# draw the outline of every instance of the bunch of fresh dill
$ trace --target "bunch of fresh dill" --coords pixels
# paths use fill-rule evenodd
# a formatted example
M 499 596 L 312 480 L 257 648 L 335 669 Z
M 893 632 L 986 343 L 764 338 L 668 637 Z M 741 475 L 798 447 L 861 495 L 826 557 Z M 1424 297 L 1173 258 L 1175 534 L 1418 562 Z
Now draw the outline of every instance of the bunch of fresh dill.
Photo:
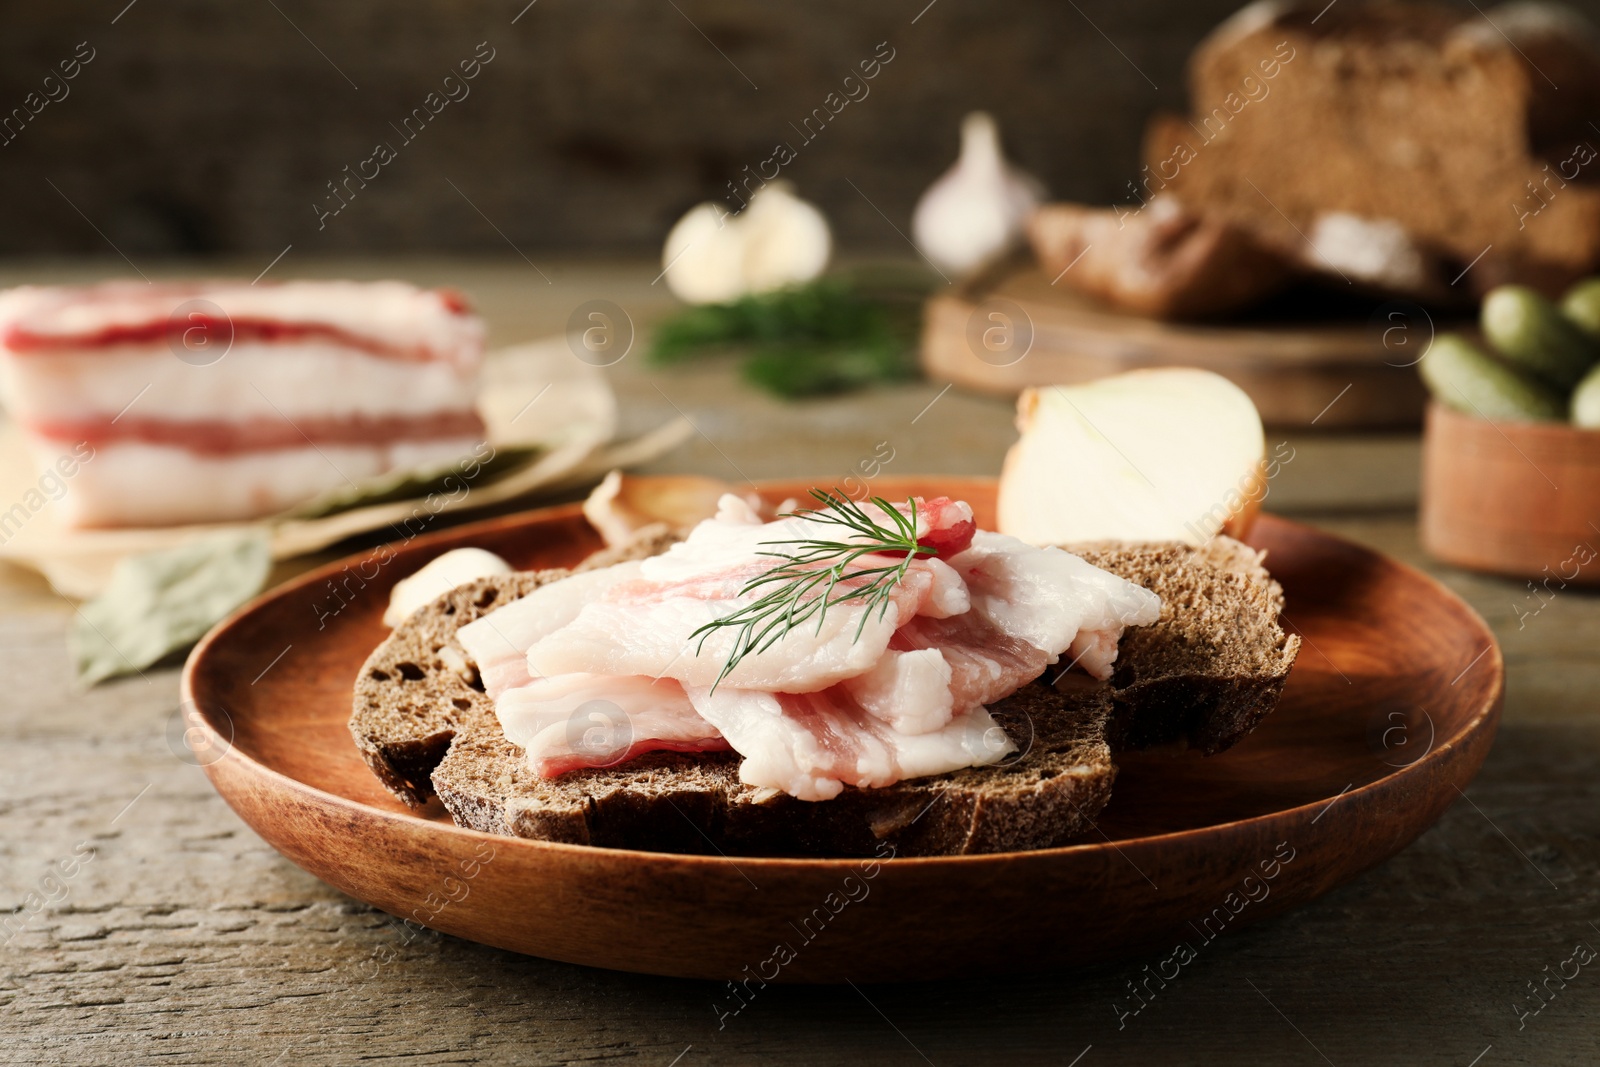
M 733 302 L 687 308 L 657 326 L 650 357 L 659 364 L 672 364 L 710 355 L 742 353 L 745 380 L 777 395 L 791 397 L 844 392 L 878 382 L 910 379 L 917 375 L 916 348 L 921 303 L 930 285 L 918 274 L 857 271 L 852 275 L 836 274 L 806 284 L 742 298 Z

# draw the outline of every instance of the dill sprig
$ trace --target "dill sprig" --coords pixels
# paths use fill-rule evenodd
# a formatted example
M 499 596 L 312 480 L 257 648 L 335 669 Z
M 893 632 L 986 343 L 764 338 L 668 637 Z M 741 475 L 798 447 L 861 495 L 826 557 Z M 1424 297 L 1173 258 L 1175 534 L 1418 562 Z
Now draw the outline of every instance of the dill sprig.
M 888 608 L 894 588 L 904 577 L 914 557 L 934 554 L 937 550 L 917 543 L 917 503 L 909 499 L 910 515 L 904 515 L 881 496 L 870 499 L 889 518 L 890 526 L 879 522 L 843 493 L 813 489 L 810 493 L 823 507 L 785 513 L 779 518 L 800 517 L 816 523 L 837 526 L 850 532 L 843 541 L 814 538 L 767 541 L 763 545 L 788 546 L 787 550 L 758 553 L 784 562 L 743 585 L 739 596 L 762 594 L 757 600 L 699 628 L 689 636 L 700 638 L 697 654 L 712 633 L 728 627 L 736 628 L 733 648 L 711 691 L 747 656 L 764 651 L 793 630 L 814 618 L 820 634 L 828 608 L 851 601 L 864 601 L 866 605 L 854 638 L 859 639 L 875 609 L 881 622 Z M 876 553 L 903 553 L 898 563 L 849 569 L 858 559 Z

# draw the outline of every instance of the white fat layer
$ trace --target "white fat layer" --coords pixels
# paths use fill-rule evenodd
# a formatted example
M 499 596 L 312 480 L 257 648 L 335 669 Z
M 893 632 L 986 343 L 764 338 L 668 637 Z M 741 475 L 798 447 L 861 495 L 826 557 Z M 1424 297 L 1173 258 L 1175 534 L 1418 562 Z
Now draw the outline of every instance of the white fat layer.
M 966 576 L 974 608 L 990 618 L 1006 633 L 1053 654 L 1068 650 L 1082 633 L 1102 634 L 1109 638 L 1113 659 L 1116 642 L 1126 626 L 1152 624 L 1160 618 L 1161 602 L 1157 595 L 1059 548 L 1035 548 L 1012 536 L 985 531 L 976 532 L 971 547 L 951 560 L 951 565 Z M 1105 674 L 1092 671 L 1102 678 L 1109 674 L 1109 662 L 1104 662 Z
M 727 626 L 694 637 L 699 628 L 716 621 L 728 610 L 727 602 L 678 597 L 650 607 L 647 615 L 631 604 L 602 601 L 584 607 L 574 625 L 550 635 L 528 651 L 529 671 L 546 675 L 587 671 L 611 674 L 665 674 L 690 684 L 714 684 L 733 651 L 737 627 Z M 814 619 L 788 632 L 774 647 L 745 657 L 726 675 L 726 683 L 790 692 L 813 691 L 867 671 L 882 655 L 901 618 L 893 602 L 882 613 L 829 607 L 819 629 Z
M 598 767 L 620 760 L 635 743 L 649 738 L 693 746 L 720 739 L 719 731 L 697 713 L 678 682 L 668 679 L 577 674 L 533 680 L 499 695 L 495 711 L 507 740 L 524 749 L 530 762 L 575 757 Z
M 929 591 L 917 614 L 935 618 L 948 618 L 966 613 L 972 606 L 971 598 L 966 583 L 958 572 L 942 560 L 933 558 L 924 561 L 934 577 Z
M 56 509 L 59 521 L 68 526 L 153 526 L 252 519 L 286 510 L 334 489 L 398 469 L 443 467 L 471 455 L 482 443 L 471 438 L 377 445 L 320 445 L 216 455 L 202 454 L 171 446 L 126 442 L 98 445 L 91 459 L 80 463 Z M 53 466 L 73 449 L 58 442 L 30 438 L 30 448 L 40 469 Z
M 740 780 L 758 788 L 776 788 L 805 801 L 829 800 L 841 792 L 846 774 L 852 784 L 867 788 L 887 786 L 901 780 L 996 763 L 1016 748 L 986 710 L 979 709 L 958 717 L 939 730 L 914 736 L 877 720 L 853 714 L 847 709 L 826 709 L 825 693 L 811 698 L 720 688 L 714 693 L 703 687 L 685 687 L 690 699 L 701 715 L 718 728 L 743 759 Z M 782 701 L 803 700 L 808 706 L 804 716 L 786 715 Z M 840 767 L 835 749 L 842 746 L 852 754 L 848 767 Z M 829 737 L 835 744 L 824 746 L 818 734 Z
M 70 350 L 0 356 L 0 388 L 13 415 L 24 422 L 130 418 L 240 422 L 254 417 L 274 421 L 350 417 L 402 417 L 474 411 L 478 388 L 476 363 L 418 362 L 381 357 L 324 340 L 279 344 L 240 341 L 214 363 L 193 365 L 178 358 L 165 344 L 85 351 Z
M 457 639 L 478 668 L 488 694 L 493 698 L 508 689 L 528 683 L 535 675 L 528 670 L 527 650 L 554 631 L 572 622 L 584 606 L 611 586 L 638 576 L 641 561 L 629 561 L 605 568 L 583 572 L 537 588 L 525 596 L 502 606 L 457 630 Z
M 950 722 L 955 710 L 951 667 L 940 650 L 931 648 L 905 652 L 888 650 L 871 669 L 843 683 L 845 689 L 865 711 L 906 734 L 921 734 L 940 729 Z
M 683 581 L 698 577 L 706 571 L 708 559 L 742 557 L 750 554 L 758 542 L 767 540 L 796 539 L 819 536 L 826 528 L 802 519 L 785 519 L 765 523 L 750 502 L 732 493 L 719 497 L 717 512 L 714 517 L 697 525 L 688 538 L 669 547 L 666 552 L 645 561 L 642 577 L 657 582 Z
M 1118 652 L 1118 645 L 1121 633 L 1121 626 L 1113 630 L 1084 630 L 1079 633 L 1067 653 L 1070 665 L 1076 665 L 1095 678 L 1105 680 L 1110 678 Z
M 775 542 L 839 536 L 840 528 L 799 517 L 763 524 L 747 502 L 730 494 L 720 499 L 718 516 L 697 526 L 689 538 L 641 564 L 639 583 L 618 587 L 584 607 L 572 623 L 536 642 L 527 653 L 531 676 L 584 672 L 675 677 L 686 685 L 725 685 L 785 692 L 812 692 L 865 672 L 879 661 L 897 627 L 914 613 L 934 579 L 926 560 L 914 560 L 881 609 L 856 600 L 836 604 L 783 634 L 779 641 L 743 657 L 725 677 L 721 674 L 739 639 L 739 627 L 730 625 L 698 632 L 760 595 L 740 593 L 748 581 L 774 564 L 766 553 L 782 549 Z

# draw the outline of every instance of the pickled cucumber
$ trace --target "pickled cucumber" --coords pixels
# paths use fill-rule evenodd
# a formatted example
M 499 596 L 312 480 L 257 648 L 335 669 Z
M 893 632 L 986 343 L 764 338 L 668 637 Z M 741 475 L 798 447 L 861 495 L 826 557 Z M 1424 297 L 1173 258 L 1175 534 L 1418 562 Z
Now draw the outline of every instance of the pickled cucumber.
M 1560 305 L 1562 312 L 1576 325 L 1592 338 L 1600 342 L 1600 278 L 1589 278 L 1574 285 L 1564 296 Z
M 1576 388 L 1571 399 L 1571 419 L 1576 426 L 1592 429 L 1600 429 L 1600 365 L 1589 372 Z
M 1481 323 L 1484 334 L 1494 348 L 1515 366 L 1564 391 L 1572 389 L 1600 356 L 1600 343 L 1591 338 L 1550 301 L 1528 287 L 1507 285 L 1492 290 L 1482 305 Z
M 1565 405 L 1561 395 L 1531 376 L 1520 373 L 1496 360 L 1457 334 L 1440 334 L 1417 367 L 1432 396 L 1441 402 L 1462 412 L 1496 420 L 1525 421 L 1557 421 L 1565 418 Z

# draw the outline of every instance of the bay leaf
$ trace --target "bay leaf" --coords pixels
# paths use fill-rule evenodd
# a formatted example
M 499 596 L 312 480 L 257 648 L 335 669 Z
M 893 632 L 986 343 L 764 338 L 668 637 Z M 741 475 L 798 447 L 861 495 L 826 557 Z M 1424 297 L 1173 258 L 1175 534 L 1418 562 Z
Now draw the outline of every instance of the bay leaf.
M 79 682 L 88 685 L 122 674 L 137 672 L 195 643 L 210 627 L 263 589 L 272 565 L 266 531 L 251 531 L 197 539 L 172 548 L 129 556 L 118 562 L 102 594 L 80 606 L 69 633 Z
M 430 468 L 400 469 L 331 490 L 291 510 L 285 517 L 296 519 L 322 518 L 361 507 L 404 500 L 425 498 L 431 493 L 457 491 L 459 482 L 476 487 L 487 484 L 538 459 L 546 450 L 538 448 L 499 447 L 489 459 L 479 462 L 461 461 Z

